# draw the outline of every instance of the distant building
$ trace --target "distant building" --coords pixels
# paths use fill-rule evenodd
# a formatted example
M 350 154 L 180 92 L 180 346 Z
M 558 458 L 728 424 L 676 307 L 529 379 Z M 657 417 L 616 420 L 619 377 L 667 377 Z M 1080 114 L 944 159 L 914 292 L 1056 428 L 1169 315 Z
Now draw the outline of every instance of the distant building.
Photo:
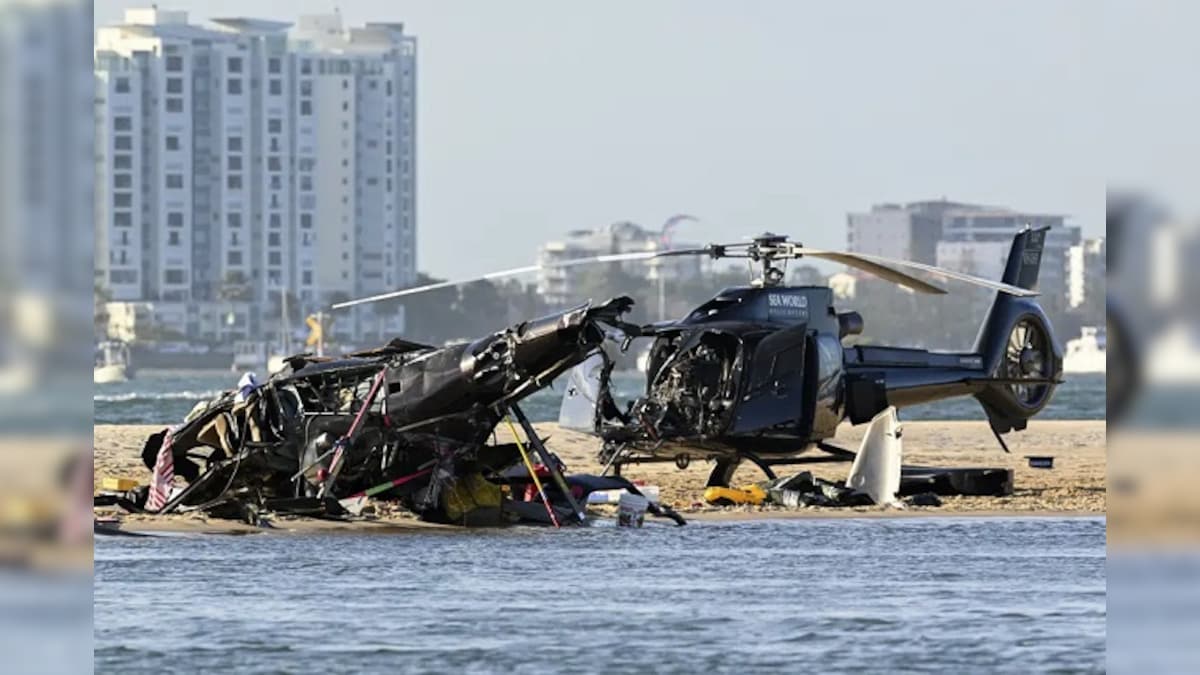
M 985 207 L 943 200 L 920 201 L 903 204 L 875 204 L 869 212 L 849 213 L 847 219 L 847 246 L 850 251 L 929 264 L 936 264 L 937 242 L 941 240 L 945 215 L 948 211 L 966 211 Z
M 615 253 L 650 252 L 667 249 L 660 232 L 651 231 L 631 222 L 618 222 L 601 228 L 570 231 L 564 240 L 544 243 L 539 250 L 538 292 L 546 303 L 553 306 L 565 305 L 585 300 L 578 295 L 578 279 L 585 266 L 556 266 L 557 263 Z M 633 276 L 650 281 L 692 278 L 701 272 L 702 256 L 682 256 L 641 261 L 629 261 L 618 263 L 623 271 Z M 675 242 L 669 248 L 694 248 L 698 245 Z
M 407 285 L 416 279 L 415 170 L 415 39 L 398 24 L 384 23 L 346 29 L 338 15 L 302 17 L 296 25 L 249 18 L 215 19 L 210 28 L 189 24 L 187 13 L 154 8 L 126 10 L 124 22 L 95 31 L 97 189 L 95 281 L 114 301 L 180 303 L 184 310 L 167 312 L 173 331 L 203 339 L 274 338 L 281 327 L 277 309 L 283 292 L 293 298 L 291 321 L 339 299 L 368 295 Z M 338 317 L 337 330 L 351 338 L 386 327 L 391 333 L 403 330 L 398 315 L 376 316 L 365 308 Z
M 1038 284 L 1048 307 L 1065 308 L 1067 292 L 1067 251 L 1081 241 L 1079 227 L 1064 224 L 1064 216 L 1019 211 L 1008 208 L 956 202 L 943 199 L 902 204 L 877 204 L 869 212 L 848 214 L 848 246 L 851 251 L 935 265 L 996 280 L 1001 278 L 1013 236 L 1022 228 L 1050 226 Z
M 1080 227 L 1065 224 L 1063 215 L 1029 213 L 1003 209 L 968 209 L 947 211 L 944 215 L 943 237 L 937 246 L 937 266 L 995 280 L 1001 279 L 1014 234 L 1026 227 L 1049 227 L 1045 242 L 1038 285 L 1046 309 L 1065 309 L 1067 294 L 1067 251 L 1081 241 Z
M 1105 291 L 1106 267 L 1106 238 L 1095 238 L 1085 240 L 1069 249 L 1067 263 L 1068 285 L 1068 304 L 1071 309 L 1076 309 L 1088 304 L 1098 308 L 1103 306 L 1103 299 Z

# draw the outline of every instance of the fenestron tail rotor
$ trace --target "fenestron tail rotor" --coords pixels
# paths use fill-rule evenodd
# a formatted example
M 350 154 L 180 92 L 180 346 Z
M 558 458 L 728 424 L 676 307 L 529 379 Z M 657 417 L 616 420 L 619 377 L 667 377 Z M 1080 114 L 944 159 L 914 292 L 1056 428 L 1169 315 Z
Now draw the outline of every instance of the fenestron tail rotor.
M 1051 348 L 1050 337 L 1041 323 L 1031 318 L 1024 318 L 1017 322 L 1012 329 L 1005 347 L 1002 370 L 1004 377 L 1011 382 L 1007 385 L 1018 403 L 1025 408 L 1032 409 L 1038 408 L 1042 404 L 1050 389 L 1046 382 L 1051 375 Z

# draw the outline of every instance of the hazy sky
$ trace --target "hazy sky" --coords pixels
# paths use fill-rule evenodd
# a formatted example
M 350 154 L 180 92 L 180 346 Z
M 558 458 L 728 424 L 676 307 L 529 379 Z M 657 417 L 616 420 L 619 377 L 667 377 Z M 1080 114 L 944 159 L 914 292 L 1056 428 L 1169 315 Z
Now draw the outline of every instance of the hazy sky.
M 191 10 L 194 20 L 218 16 L 253 16 L 282 19 L 339 8 L 348 23 L 399 19 L 418 37 L 418 233 L 420 269 L 451 276 L 464 256 L 471 272 L 531 263 L 539 243 L 571 229 L 629 219 L 655 228 L 672 213 L 694 213 L 702 222 L 683 226 L 679 237 L 694 241 L 733 240 L 765 230 L 785 232 L 812 246 L 843 247 L 845 212 L 869 208 L 872 203 L 941 197 L 1068 214 L 1091 236 L 1103 233 L 1105 158 L 1099 110 L 1104 103 L 1096 59 L 1094 2 L 970 3 L 966 2 L 630 1 L 617 2 L 344 0 L 337 2 L 253 0 L 180 0 L 160 7 Z M 96 0 L 96 23 L 118 21 L 123 7 L 148 4 Z

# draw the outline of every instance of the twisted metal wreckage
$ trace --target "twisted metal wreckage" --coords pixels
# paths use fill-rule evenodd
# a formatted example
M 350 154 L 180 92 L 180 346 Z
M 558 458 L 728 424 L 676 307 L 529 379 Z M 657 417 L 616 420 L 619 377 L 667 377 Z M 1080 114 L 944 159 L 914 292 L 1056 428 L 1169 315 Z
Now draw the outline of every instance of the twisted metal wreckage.
M 359 497 L 390 498 L 425 519 L 469 525 L 529 522 L 560 524 L 585 522 L 586 495 L 594 490 L 623 488 L 636 495 L 639 489 L 619 476 L 566 475 L 519 407 L 520 401 L 596 353 L 609 332 L 636 335 L 638 328 L 620 319 L 634 304 L 627 296 L 594 306 L 589 304 L 520 324 L 467 344 L 437 348 L 396 339 L 381 347 L 336 359 L 302 355 L 290 356 L 285 369 L 257 387 L 229 391 L 193 410 L 182 425 L 150 436 L 142 451 L 143 462 L 153 471 L 163 448 L 187 486 L 170 497 L 158 512 L 204 511 L 208 515 L 257 521 L 259 512 L 340 515 Z M 511 443 L 493 443 L 495 426 L 507 419 L 516 440 Z M 650 513 L 685 522 L 668 507 L 650 503 Z M 522 427 L 527 441 L 522 442 L 513 420 Z

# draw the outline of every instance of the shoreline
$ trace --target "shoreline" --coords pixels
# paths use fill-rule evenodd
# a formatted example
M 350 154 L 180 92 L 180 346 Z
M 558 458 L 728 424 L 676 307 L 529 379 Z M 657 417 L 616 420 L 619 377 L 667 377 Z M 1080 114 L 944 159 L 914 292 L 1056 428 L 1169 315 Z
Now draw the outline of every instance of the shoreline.
M 531 525 L 470 528 L 411 520 L 365 520 L 339 521 L 315 519 L 292 519 L 276 521 L 269 527 L 257 527 L 234 521 L 195 520 L 185 517 L 172 516 L 167 518 L 149 517 L 123 521 L 122 532 L 140 538 L 147 536 L 251 536 L 359 535 L 388 536 L 435 533 L 442 534 L 470 534 L 511 531 L 515 528 L 544 530 L 552 527 Z M 938 512 L 938 508 L 902 509 L 807 509 L 721 512 L 709 511 L 687 514 L 688 525 L 732 524 L 782 520 L 797 521 L 870 520 L 920 520 L 943 521 L 993 519 L 1019 520 L 1058 519 L 1108 519 L 1105 513 L 1081 511 L 1047 511 L 1019 512 L 995 510 Z M 597 522 L 615 521 L 615 516 L 609 514 L 589 513 L 590 519 L 585 527 L 594 527 Z M 654 527 L 674 528 L 671 522 L 648 515 L 646 521 Z
M 700 502 L 710 464 L 699 460 L 683 471 L 670 464 L 628 465 L 623 475 L 659 487 L 662 502 L 672 505 L 688 522 L 739 522 L 778 519 L 1020 517 L 1107 517 L 1107 433 L 1105 421 L 1034 420 L 1027 431 L 1006 437 L 1013 453 L 1003 454 L 985 422 L 904 422 L 904 463 L 918 465 L 1009 468 L 1014 471 L 1014 494 L 1007 497 L 943 497 L 941 507 L 910 507 L 903 509 L 873 507 L 824 508 L 744 507 L 714 507 Z M 243 534 L 254 533 L 296 534 L 336 532 L 394 534 L 441 531 L 468 531 L 458 526 L 426 523 L 383 502 L 376 502 L 379 518 L 345 521 L 290 517 L 274 517 L 271 529 L 204 517 L 200 514 L 148 515 L 121 515 L 122 530 L 180 534 L 195 533 Z M 145 483 L 150 477 L 139 456 L 145 437 L 162 428 L 156 425 L 99 425 L 94 428 L 94 488 L 99 488 L 102 477 L 126 477 Z M 597 439 L 547 423 L 534 425 L 572 472 L 599 473 L 602 468 L 596 460 Z M 846 462 L 821 462 L 794 467 L 776 467 L 780 476 L 803 470 L 825 479 L 843 480 L 850 468 Z M 848 448 L 856 448 L 867 425 L 848 427 L 839 428 L 837 443 Z M 763 480 L 763 473 L 747 464 L 734 475 L 733 485 L 738 486 Z M 1025 455 L 1051 455 L 1057 458 L 1053 470 L 1031 469 Z M 588 513 L 611 518 L 606 507 L 592 507 Z M 510 434 L 501 428 L 497 436 L 502 443 Z M 648 516 L 648 522 L 660 521 Z

